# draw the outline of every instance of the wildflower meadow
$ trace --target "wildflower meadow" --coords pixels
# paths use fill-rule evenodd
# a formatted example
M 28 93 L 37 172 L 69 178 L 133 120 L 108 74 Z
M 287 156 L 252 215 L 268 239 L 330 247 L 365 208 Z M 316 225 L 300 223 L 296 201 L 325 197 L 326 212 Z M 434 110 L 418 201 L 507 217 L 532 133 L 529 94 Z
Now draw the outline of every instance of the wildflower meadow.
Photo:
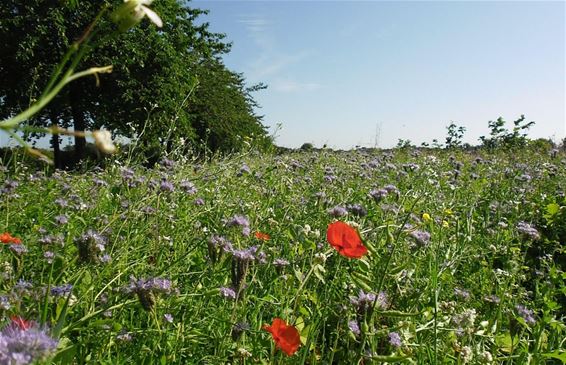
M 232 46 L 197 16 L 207 13 L 176 0 L 64 1 L 9 1 L 0 6 L 0 38 L 9 44 L 0 57 L 0 131 L 21 147 L 0 149 L 0 365 L 47 364 L 396 364 L 566 364 L 566 194 L 566 141 L 528 140 L 526 131 L 536 123 L 521 116 L 508 131 L 502 118 L 489 122 L 490 135 L 480 137 L 481 147 L 463 143 L 464 127 L 450 124 L 445 147 L 437 142 L 417 148 L 401 138 L 396 149 L 360 148 L 342 152 L 305 143 L 299 150 L 277 148 L 262 121 L 251 93 L 266 88 L 265 84 L 247 85 L 242 75 L 227 68 L 220 59 Z M 29 142 L 50 135 L 52 151 Z M 74 148 L 61 145 L 60 136 L 75 138 Z M 265 22 L 248 19 L 256 28 Z M 292 82 L 285 89 L 300 87 L 301 83 Z
M 565 258 L 563 245 L 566 226 L 564 186 L 566 158 L 562 152 L 546 153 L 532 148 L 514 152 L 418 149 L 290 152 L 281 155 L 250 152 L 207 160 L 166 159 L 152 168 L 123 165 L 118 159 L 86 173 L 42 170 L 14 161 L 2 167 L 0 257 L 2 329 L 0 333 L 0 364 L 50 363 L 167 364 L 361 364 L 380 363 L 559 364 L 565 361 Z

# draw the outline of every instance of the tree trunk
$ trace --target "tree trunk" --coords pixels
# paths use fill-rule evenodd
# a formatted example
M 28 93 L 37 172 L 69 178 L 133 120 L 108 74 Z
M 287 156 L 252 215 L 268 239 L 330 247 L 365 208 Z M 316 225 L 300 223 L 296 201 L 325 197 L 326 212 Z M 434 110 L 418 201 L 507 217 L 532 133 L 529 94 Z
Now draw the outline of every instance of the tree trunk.
M 85 119 L 84 114 L 80 106 L 80 82 L 75 82 L 71 84 L 70 92 L 71 91 L 70 99 L 74 130 L 77 131 L 84 131 L 86 127 L 86 123 Z M 86 144 L 86 139 L 83 137 L 75 136 L 75 162 L 77 163 L 85 158 Z
M 58 134 L 54 134 L 53 133 L 51 142 L 53 150 L 54 164 L 55 169 L 61 169 L 62 167 L 61 160 L 59 135 Z M 56 114 L 57 113 L 52 113 L 51 118 L 50 118 L 53 126 L 58 128 L 58 118 Z

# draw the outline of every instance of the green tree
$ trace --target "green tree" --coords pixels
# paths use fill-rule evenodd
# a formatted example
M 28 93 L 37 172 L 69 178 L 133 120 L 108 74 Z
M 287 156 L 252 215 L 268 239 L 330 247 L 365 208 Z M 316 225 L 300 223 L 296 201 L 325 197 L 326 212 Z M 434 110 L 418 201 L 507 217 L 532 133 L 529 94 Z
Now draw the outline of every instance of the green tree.
M 462 146 L 463 138 L 466 128 L 462 126 L 457 126 L 454 122 L 450 122 L 452 123 L 447 127 L 447 134 L 445 142 L 446 144 L 446 148 L 457 148 Z
M 37 114 L 29 123 L 39 126 L 59 125 L 77 130 L 107 128 L 118 134 L 139 140 L 139 145 L 149 150 L 153 144 L 161 149 L 173 147 L 173 142 L 182 138 L 195 142 L 204 135 L 199 132 L 205 126 L 216 138 L 209 147 L 215 150 L 224 145 L 221 139 L 226 135 L 232 139 L 240 132 L 242 138 L 252 135 L 265 139 L 267 135 L 260 118 L 253 113 L 255 104 L 242 76 L 228 70 L 221 61 L 221 56 L 230 50 L 230 45 L 224 41 L 224 35 L 210 32 L 208 23 L 199 20 L 206 11 L 189 7 L 188 3 L 175 0 L 161 0 L 153 4 L 153 9 L 163 18 L 163 28 L 158 28 L 149 22 L 144 22 L 117 37 L 108 37 L 118 31 L 116 26 L 108 16 L 99 22 L 92 52 L 86 56 L 79 67 L 84 68 L 113 64 L 113 72 L 96 80 L 88 79 L 77 80 L 64 89 L 42 112 Z M 0 85 L 0 118 L 8 117 L 27 107 L 39 95 L 52 71 L 66 51 L 83 33 L 102 6 L 116 6 L 123 1 L 80 0 L 77 6 L 52 0 L 5 0 L 0 5 L 0 41 L 5 46 L 0 53 L 0 78 L 5 81 Z M 78 160 L 85 154 L 85 139 L 78 136 L 75 140 L 75 153 Z M 233 107 L 227 111 L 223 111 L 221 123 L 206 114 L 211 110 L 219 111 L 227 102 Z M 215 87 L 214 98 L 207 98 L 208 87 Z M 58 138 L 54 137 L 53 147 L 58 150 Z M 230 148 L 241 146 L 230 141 Z

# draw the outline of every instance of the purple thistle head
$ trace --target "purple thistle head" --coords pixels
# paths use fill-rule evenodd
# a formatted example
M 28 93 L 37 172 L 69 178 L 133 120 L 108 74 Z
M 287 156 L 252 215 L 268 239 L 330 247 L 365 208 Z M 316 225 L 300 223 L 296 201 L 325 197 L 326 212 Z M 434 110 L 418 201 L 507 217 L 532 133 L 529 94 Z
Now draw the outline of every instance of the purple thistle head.
M 531 224 L 524 222 L 519 222 L 517 225 L 517 231 L 521 234 L 527 239 L 533 240 L 537 240 L 540 239 L 540 235 L 536 228 L 534 228 Z
M 27 253 L 28 251 L 27 247 L 25 245 L 21 244 L 10 244 L 9 247 L 10 250 L 15 254 L 19 256 L 21 256 Z
M 428 244 L 429 241 L 431 236 L 429 232 L 419 230 L 415 230 L 409 233 L 409 235 L 413 238 L 415 239 L 416 243 L 420 245 L 420 246 L 424 246 Z
M 348 212 L 356 216 L 363 217 L 367 215 L 367 211 L 362 205 L 358 204 L 351 204 L 353 205 L 348 205 L 347 208 Z
M 369 192 L 369 196 L 372 198 L 377 202 L 381 201 L 382 199 L 386 197 L 388 193 L 387 190 L 383 189 L 373 189 Z
M 168 313 L 167 313 L 165 314 L 164 315 L 164 320 L 168 323 L 173 323 L 173 319 L 174 320 L 172 315 Z
M 160 190 L 164 192 L 173 192 L 174 190 L 174 185 L 170 182 L 164 179 L 163 179 L 160 184 Z
M 225 225 L 228 227 L 236 226 L 249 227 L 249 221 L 246 216 L 240 215 L 234 215 L 233 217 L 226 221 Z
M 74 285 L 68 284 L 62 284 L 64 285 L 51 287 L 50 292 L 51 296 L 56 297 L 61 297 L 66 296 L 72 292 L 73 286 Z
M 335 206 L 335 207 L 328 210 L 328 214 L 332 217 L 336 217 L 334 218 L 341 217 L 347 215 L 348 212 L 344 207 L 340 206 Z
M 20 365 L 31 364 L 32 362 L 44 360 L 54 352 L 58 345 L 58 341 L 49 336 L 46 330 L 38 327 L 36 323 L 32 322 L 27 322 L 23 325 L 18 322 L 13 322 L 4 327 L 0 333 L 0 364 Z
M 357 320 L 352 320 L 348 322 L 348 327 L 353 334 L 357 336 L 359 336 L 361 333 Z
M 399 333 L 395 332 L 391 332 L 388 334 L 389 340 L 389 342 L 393 347 L 398 348 L 402 346 L 402 341 L 400 336 Z
M 67 218 L 67 216 L 63 214 L 62 214 L 55 217 L 55 223 L 59 226 L 61 226 L 65 224 L 69 223 L 69 218 Z
M 180 184 L 180 188 L 186 193 L 191 195 L 195 194 L 198 190 L 197 189 L 193 183 L 187 180 L 182 180 Z
M 534 318 L 534 314 L 532 310 L 527 309 L 525 306 L 521 305 L 516 305 L 515 308 L 519 316 L 523 318 L 527 324 L 533 325 L 536 323 L 536 319 Z
M 220 295 L 224 298 L 227 299 L 235 300 L 236 298 L 236 294 L 235 290 L 229 287 L 223 287 L 219 288 Z

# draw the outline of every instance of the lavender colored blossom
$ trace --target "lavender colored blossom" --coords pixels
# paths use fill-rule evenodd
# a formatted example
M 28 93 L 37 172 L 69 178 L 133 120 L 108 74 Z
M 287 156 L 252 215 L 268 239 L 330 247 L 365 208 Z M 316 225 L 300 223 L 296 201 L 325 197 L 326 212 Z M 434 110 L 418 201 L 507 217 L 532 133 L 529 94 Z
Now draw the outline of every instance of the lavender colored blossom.
M 413 238 L 414 238 L 418 245 L 424 246 L 427 245 L 429 241 L 431 236 L 429 232 L 419 230 L 415 230 L 409 233 L 409 235 Z
M 62 198 L 59 198 L 54 201 L 55 204 L 62 208 L 64 208 L 68 207 L 68 201 Z
M 194 204 L 198 206 L 201 206 L 205 204 L 205 201 L 201 198 L 197 198 L 196 200 L 195 198 Z
M 172 283 L 170 280 L 161 278 L 137 279 L 131 275 L 129 284 L 121 290 L 126 294 L 133 294 L 137 295 L 139 302 L 146 311 L 151 311 L 154 307 L 156 303 L 155 294 L 170 294 L 174 291 L 172 287 Z
M 15 254 L 19 256 L 26 254 L 28 251 L 28 250 L 26 246 L 22 244 L 10 244 L 9 247 L 10 250 Z
M 393 347 L 398 348 L 402 346 L 402 341 L 400 336 L 399 333 L 395 332 L 391 332 L 388 334 L 389 340 L 389 342 Z
M 232 254 L 235 259 L 242 261 L 253 261 L 255 258 L 255 253 L 257 252 L 258 248 L 257 246 L 252 246 L 248 248 L 236 250 L 236 249 L 232 250 Z
M 162 180 L 160 184 L 160 190 L 164 192 L 173 192 L 174 190 L 174 185 L 170 182 L 166 180 Z
M 59 215 L 54 218 L 56 224 L 59 225 L 63 225 L 68 223 L 68 217 L 65 215 Z
M 287 259 L 278 258 L 273 261 L 273 265 L 276 267 L 281 268 L 289 265 L 289 261 L 285 260 Z
M 12 322 L 2 329 L 0 333 L 0 364 L 13 365 L 23 365 L 38 361 L 44 360 L 54 352 L 58 345 L 58 340 L 54 339 L 48 335 L 46 329 L 39 328 L 35 322 L 28 323 L 24 326 L 20 325 L 16 322 Z
M 523 237 L 528 238 L 526 239 L 536 240 L 540 239 L 540 235 L 536 228 L 534 228 L 531 224 L 524 222 L 519 222 L 517 225 L 517 231 L 523 235 Z
M 46 260 L 46 261 L 48 264 L 52 264 L 54 259 L 55 255 L 52 251 L 48 251 L 44 252 L 44 255 L 43 255 Z
M 8 311 L 11 307 L 10 299 L 6 296 L 2 295 L 1 297 L 0 295 L 0 309 Z
M 229 287 L 221 287 L 219 290 L 221 296 L 227 299 L 230 299 L 235 300 L 236 298 L 236 294 L 235 290 Z
M 129 342 L 133 339 L 132 338 L 131 334 L 125 331 L 121 331 L 116 337 L 116 339 L 122 342 Z
M 191 195 L 195 194 L 198 190 L 197 189 L 193 183 L 187 180 L 182 180 L 180 184 L 180 188 L 186 193 Z
M 469 300 L 471 296 L 469 291 L 457 288 L 455 288 L 454 291 L 454 295 L 458 297 L 463 300 Z
M 367 310 L 373 308 L 375 301 L 375 308 L 385 308 L 388 304 L 388 300 L 387 296 L 385 292 L 381 292 L 377 295 L 373 293 L 366 293 L 360 289 L 357 297 L 350 297 L 350 303 L 356 307 L 361 311 L 365 312 Z
M 123 292 L 127 294 L 136 293 L 143 291 L 149 291 L 157 293 L 168 294 L 172 293 L 173 290 L 171 281 L 167 279 L 161 278 L 137 279 L 131 275 L 129 285 L 123 288 Z
M 399 189 L 395 186 L 391 184 L 385 185 L 383 189 L 387 191 L 387 193 L 398 195 L 400 194 L 400 193 Z
M 375 200 L 377 202 L 378 202 L 387 196 L 388 193 L 387 190 L 383 189 L 373 189 L 369 192 L 369 196 Z
M 228 227 L 235 226 L 249 227 L 249 221 L 246 216 L 238 215 L 234 215 L 233 217 L 226 221 L 225 225 Z
M 51 296 L 56 297 L 61 297 L 66 296 L 72 292 L 73 286 L 72 284 L 62 284 L 64 285 L 51 287 L 50 292 Z
M 356 335 L 357 336 L 359 336 L 361 333 L 358 323 L 356 320 L 352 320 L 348 322 L 348 327 L 352 333 Z
M 349 205 L 345 208 L 349 211 L 348 212 L 356 216 L 363 217 L 367 215 L 367 211 L 362 205 L 358 204 L 351 204 L 353 205 Z
M 172 315 L 168 313 L 167 313 L 165 314 L 164 315 L 164 320 L 169 323 L 173 323 L 173 319 L 174 320 Z
M 536 323 L 536 319 L 534 317 L 533 311 L 529 309 L 522 305 L 516 305 L 515 308 L 519 316 L 520 316 L 524 319 L 527 324 L 533 325 Z
M 104 255 L 100 257 L 100 262 L 104 263 L 105 264 L 110 263 L 112 260 L 111 256 L 107 254 L 104 254 Z
M 328 210 L 328 214 L 332 217 L 336 218 L 341 217 L 347 215 L 348 211 L 344 207 L 340 206 L 335 206 L 335 207 Z
M 249 174 L 251 173 L 251 169 L 249 167 L 246 163 L 243 163 L 238 173 L 238 176 L 242 176 L 244 174 Z

